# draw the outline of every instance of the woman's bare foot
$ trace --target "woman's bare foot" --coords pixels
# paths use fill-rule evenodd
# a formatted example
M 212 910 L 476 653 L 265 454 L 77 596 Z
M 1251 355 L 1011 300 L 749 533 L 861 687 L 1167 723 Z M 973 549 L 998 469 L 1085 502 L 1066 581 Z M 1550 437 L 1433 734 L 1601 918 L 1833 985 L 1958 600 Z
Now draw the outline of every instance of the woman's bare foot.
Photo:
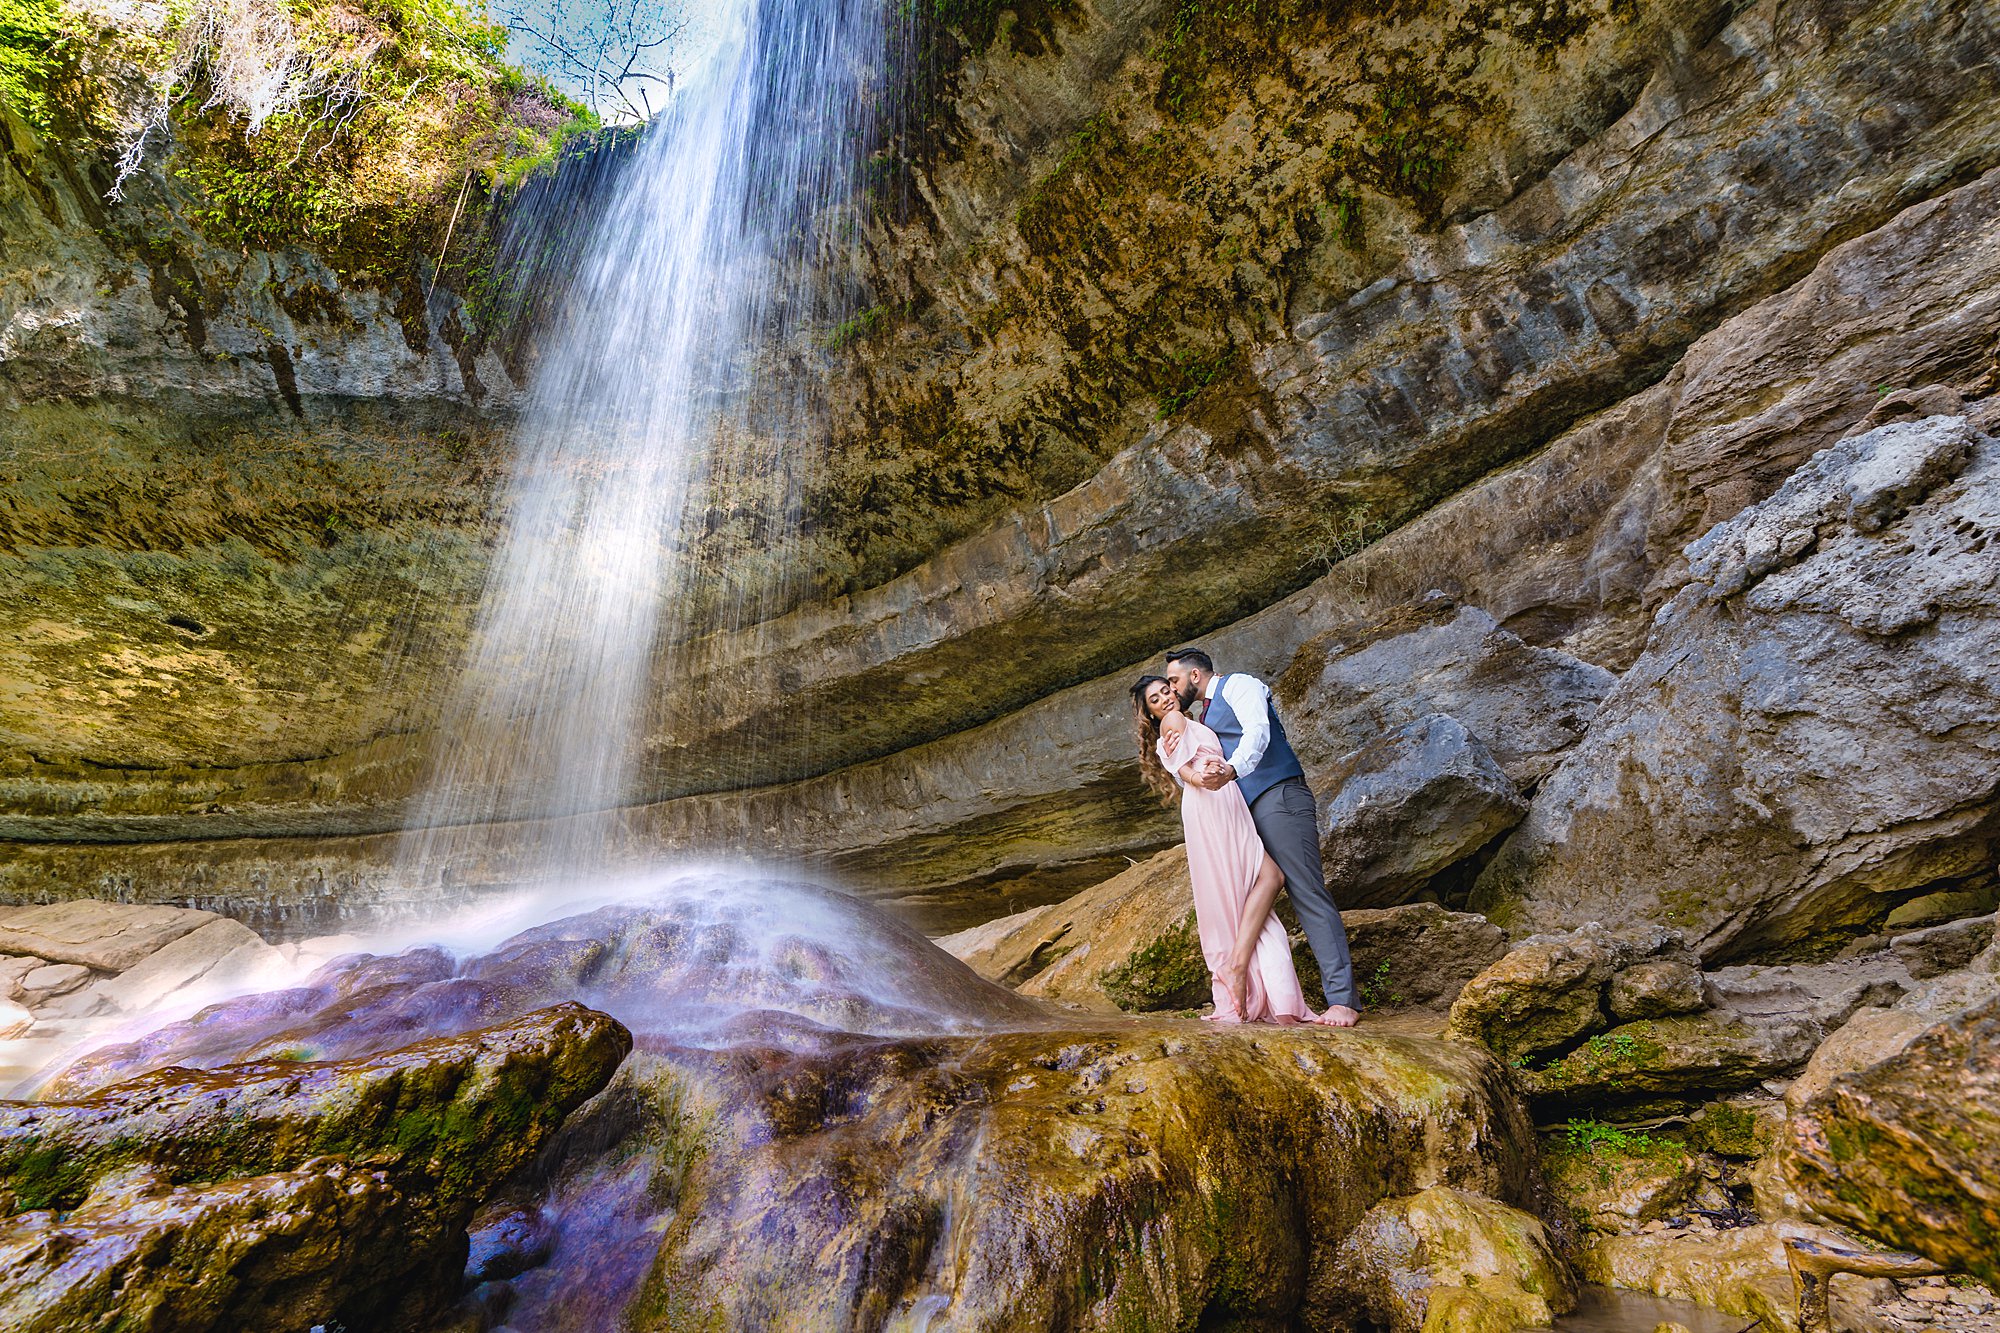
M 1320 1016 L 1319 1021 L 1324 1025 L 1342 1028 L 1354 1027 L 1358 1023 L 1359 1015 L 1357 1011 L 1345 1005 L 1330 1005 Z

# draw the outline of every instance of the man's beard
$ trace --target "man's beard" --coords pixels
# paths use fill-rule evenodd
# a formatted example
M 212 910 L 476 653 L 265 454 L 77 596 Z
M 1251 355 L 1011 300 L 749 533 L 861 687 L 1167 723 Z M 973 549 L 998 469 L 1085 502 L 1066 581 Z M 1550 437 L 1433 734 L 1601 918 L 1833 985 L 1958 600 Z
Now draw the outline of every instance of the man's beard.
M 1178 695 L 1183 711 L 1191 709 L 1199 698 L 1199 691 L 1196 685 L 1190 683 L 1182 688 Z

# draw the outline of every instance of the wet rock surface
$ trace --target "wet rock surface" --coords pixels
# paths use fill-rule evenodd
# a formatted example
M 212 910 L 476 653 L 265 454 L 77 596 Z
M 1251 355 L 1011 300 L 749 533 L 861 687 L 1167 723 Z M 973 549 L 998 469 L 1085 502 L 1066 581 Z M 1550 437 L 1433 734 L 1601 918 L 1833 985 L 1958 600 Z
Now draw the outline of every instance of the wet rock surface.
M 10 1201 L 0 1240 L 10 1259 L 0 1292 L 9 1327 L 56 1330 L 133 1320 L 136 1326 L 186 1328 L 303 1327 L 332 1320 L 402 1327 L 448 1303 L 463 1256 L 465 1225 L 493 1184 L 532 1158 L 569 1112 L 602 1089 L 632 1044 L 626 1029 L 602 1014 L 568 1003 L 460 1036 L 439 1037 L 382 1054 L 329 1062 L 294 1058 L 197 1070 L 169 1066 L 71 1100 L 0 1103 L 0 1194 Z
M 266 1237 L 289 1200 L 311 1206 L 329 1232 L 351 1223 L 381 1236 L 416 1225 L 401 1168 L 483 1181 L 451 1224 L 473 1233 L 453 1251 L 451 1276 L 405 1277 L 440 1314 L 418 1327 L 810 1327 L 941 1317 L 967 1327 L 1180 1325 L 1201 1318 L 1359 1329 L 1364 1302 L 1343 1276 L 1342 1246 L 1378 1204 L 1421 1222 L 1426 1245 L 1399 1261 L 1428 1284 L 1430 1308 L 1564 1309 L 1572 1287 L 1542 1230 L 1543 1193 L 1523 1109 L 1499 1063 L 1470 1047 L 1410 1037 L 1055 1013 L 989 984 L 891 919 L 825 889 L 732 881 L 687 883 L 451 953 L 437 947 L 337 960 L 292 989 L 239 998 L 73 1063 L 39 1103 L 13 1103 L 7 1114 L 65 1149 L 45 1190 L 72 1210 L 60 1223 L 91 1242 L 98 1274 L 145 1268 L 95 1230 L 121 1208 L 194 1254 L 239 1256 L 238 1269 L 310 1305 L 316 1262 L 326 1289 L 373 1281 L 377 1262 L 309 1229 L 282 1263 Z M 501 1060 L 513 1039 L 553 1019 L 623 1031 L 602 1014 L 622 1015 L 635 1046 L 605 1088 L 544 1141 L 487 1161 L 413 1140 L 395 1167 L 353 1147 L 423 1106 L 408 1084 L 472 1098 L 481 1080 L 438 1075 L 455 1058 Z M 204 1185 L 200 1168 L 228 1141 L 229 1126 L 238 1180 Z M 109 1128 L 131 1113 L 152 1117 L 140 1147 Z M 525 1141 L 472 1116 L 487 1152 Z
M 906 894 L 945 891 L 975 899 L 1036 874 L 1043 902 L 1170 838 L 1136 801 L 1111 673 L 1195 634 L 1267 677 L 1316 678 L 1332 653 L 1297 651 L 1326 634 L 1348 641 L 1443 588 L 1523 642 L 1615 668 L 1629 662 L 1677 551 L 1866 415 L 1882 388 L 1961 384 L 1982 374 L 1994 335 L 1978 175 L 1994 165 L 1991 7 L 1899 0 L 1879 6 L 1650 4 L 1578 15 L 1548 54 L 1474 6 L 1433 5 L 1395 25 L 1312 14 L 1268 41 L 1287 78 L 1252 92 L 1217 70 L 1195 118 L 1164 117 L 1144 89 L 1164 77 L 1152 10 L 1073 13 L 966 66 L 964 154 L 938 166 L 936 216 L 881 240 L 918 313 L 847 350 L 836 377 L 863 470 L 884 457 L 886 492 L 859 487 L 900 515 L 875 537 L 912 540 L 906 563 L 754 630 L 704 641 L 694 690 L 713 706 L 681 710 L 655 741 L 712 766 L 659 787 L 631 818 L 635 849 L 752 838 Z M 392 826 L 423 765 L 432 689 L 463 635 L 495 462 L 444 312 L 327 286 L 300 258 L 204 252 L 157 272 L 92 235 L 86 192 L 23 146 L 8 188 L 33 226 L 28 250 L 85 274 L 53 295 L 81 312 L 16 366 L 30 405 L 15 566 L 24 614 L 16 675 L 56 706 L 15 726 L 24 739 L 0 784 L 15 848 L 0 890 L 18 901 L 118 885 L 142 900 L 268 902 L 273 912 L 396 900 Z M 1466 76 L 1501 100 L 1468 123 L 1459 200 L 1432 214 L 1370 184 L 1360 237 L 1324 233 L 1326 147 L 1354 133 L 1352 62 L 1369 50 L 1437 53 L 1446 28 L 1492 57 Z M 1568 715 L 1549 709 L 1545 736 L 1501 734 L 1465 706 L 1411 700 L 1460 719 L 1511 773 L 1546 770 Z M 111 392 L 129 370 L 132 385 L 227 399 L 228 422 L 155 411 Z M 214 577 L 231 523 L 254 551 L 255 598 Z M 1132 164 L 1157 132 L 1178 148 L 1146 160 L 1196 172 L 1205 206 Z M 1018 222 L 1025 200 L 1042 199 L 1075 245 L 1036 248 Z M 953 478 L 922 506 L 895 495 L 935 447 Z M 259 326 L 290 348 L 304 415 L 287 406 Z M 332 322 L 269 307 L 264 278 L 282 294 L 341 308 Z M 810 738 L 774 773 L 752 759 L 772 733 Z M 421 587 L 433 613 L 401 634 L 388 620 Z M 1228 344 L 1228 371 L 1202 386 L 1177 379 Z M 1330 763 L 1390 724 L 1378 720 L 1315 756 Z M 1046 659 L 1030 674 L 993 668 L 1029 643 Z M 99 329 L 108 340 L 70 356 L 61 329 Z M 1084 254 L 1126 276 L 1109 288 L 1076 266 Z M 143 564 L 157 594 L 113 602 Z M 1204 241 L 1155 232 L 1161 206 Z M 220 476 L 211 424 L 242 457 Z M 1162 311 L 1219 313 L 1195 335 Z M 467 873 L 505 883 L 500 851 Z M 495 399 L 506 377 L 471 366 Z

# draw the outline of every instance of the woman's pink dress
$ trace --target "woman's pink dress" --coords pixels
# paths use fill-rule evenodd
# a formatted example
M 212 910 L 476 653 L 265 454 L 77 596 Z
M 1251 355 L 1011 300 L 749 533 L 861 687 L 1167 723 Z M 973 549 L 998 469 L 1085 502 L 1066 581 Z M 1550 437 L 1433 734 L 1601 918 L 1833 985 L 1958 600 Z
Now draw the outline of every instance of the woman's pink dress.
M 1226 964 L 1234 948 L 1243 905 L 1250 893 L 1266 853 L 1238 785 L 1232 782 L 1214 791 L 1186 783 L 1181 808 L 1200 940 L 1212 977 Z M 1265 918 L 1248 974 L 1247 1015 L 1238 1015 L 1229 992 L 1219 980 L 1211 981 L 1215 1010 L 1209 1017 L 1225 1021 L 1269 1021 L 1287 1017 L 1309 1022 L 1316 1017 L 1306 1004 L 1283 928 L 1274 913 Z M 1164 733 L 1158 743 L 1160 758 L 1171 774 L 1196 759 L 1224 759 L 1216 734 L 1191 718 L 1172 750 Z

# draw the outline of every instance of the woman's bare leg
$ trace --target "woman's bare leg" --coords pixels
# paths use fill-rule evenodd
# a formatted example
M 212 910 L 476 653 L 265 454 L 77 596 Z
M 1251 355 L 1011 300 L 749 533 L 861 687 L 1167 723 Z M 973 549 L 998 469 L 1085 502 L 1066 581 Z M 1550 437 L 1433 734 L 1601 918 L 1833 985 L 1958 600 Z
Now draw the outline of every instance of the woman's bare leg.
M 1265 854 L 1239 918 L 1237 933 L 1231 956 L 1221 977 L 1237 1006 L 1239 1016 L 1247 1017 L 1248 973 L 1264 923 L 1271 913 L 1276 897 L 1284 882 L 1283 874 L 1269 856 Z

